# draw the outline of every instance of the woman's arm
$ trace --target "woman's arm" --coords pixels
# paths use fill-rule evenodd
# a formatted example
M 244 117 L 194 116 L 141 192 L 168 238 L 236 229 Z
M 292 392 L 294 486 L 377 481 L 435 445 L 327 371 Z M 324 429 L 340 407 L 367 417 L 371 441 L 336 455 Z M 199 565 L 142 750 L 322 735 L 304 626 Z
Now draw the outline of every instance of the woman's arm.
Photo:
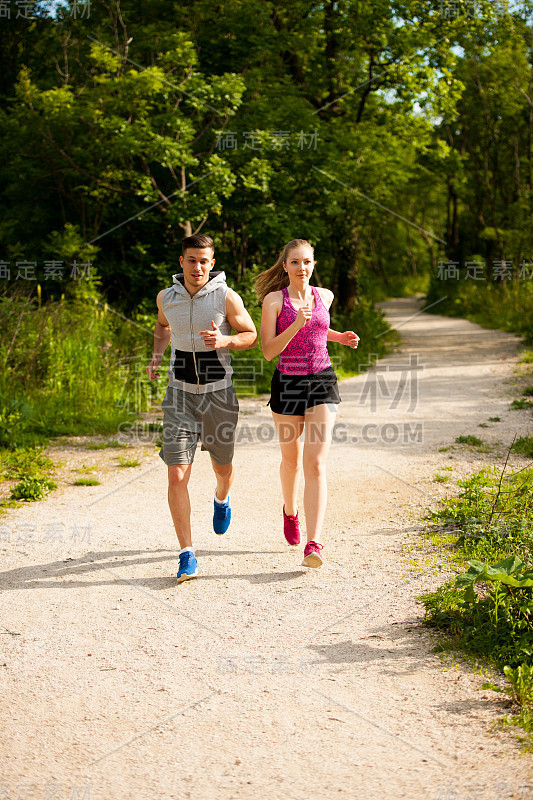
M 339 342 L 339 338 L 340 338 L 342 334 L 341 333 L 330 328 L 329 327 L 327 337 L 327 341 Z
M 276 336 L 276 325 L 280 304 L 279 293 L 273 292 L 265 297 L 263 304 L 261 326 L 261 344 L 263 354 L 266 360 L 270 361 L 276 356 L 280 354 L 296 334 L 312 316 L 312 310 L 307 306 L 299 309 L 295 321 L 280 334 Z
M 328 328 L 327 341 L 331 341 L 355 348 L 356 348 L 359 342 L 359 337 L 352 331 L 340 332 L 330 328 Z M 319 290 L 322 299 L 327 309 L 329 309 L 334 298 L 334 294 L 331 290 L 320 287 Z
M 352 331 L 337 332 L 329 327 L 327 337 L 327 341 L 331 341 L 335 342 L 352 347 L 352 348 L 356 348 L 360 340 L 356 333 Z

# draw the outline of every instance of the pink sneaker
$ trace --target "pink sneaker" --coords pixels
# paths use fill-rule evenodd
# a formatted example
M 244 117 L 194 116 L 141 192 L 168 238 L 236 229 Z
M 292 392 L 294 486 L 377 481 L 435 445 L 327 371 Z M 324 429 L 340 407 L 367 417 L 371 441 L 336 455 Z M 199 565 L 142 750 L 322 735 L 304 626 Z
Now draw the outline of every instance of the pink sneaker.
M 320 567 L 323 563 L 320 552 L 323 548 L 323 545 L 313 541 L 309 541 L 306 546 L 304 552 L 304 557 L 302 563 L 303 566 L 315 568 Z
M 298 511 L 295 516 L 286 515 L 285 510 L 285 506 L 283 506 L 284 534 L 287 543 L 292 546 L 297 546 L 300 542 L 300 534 L 298 516 Z

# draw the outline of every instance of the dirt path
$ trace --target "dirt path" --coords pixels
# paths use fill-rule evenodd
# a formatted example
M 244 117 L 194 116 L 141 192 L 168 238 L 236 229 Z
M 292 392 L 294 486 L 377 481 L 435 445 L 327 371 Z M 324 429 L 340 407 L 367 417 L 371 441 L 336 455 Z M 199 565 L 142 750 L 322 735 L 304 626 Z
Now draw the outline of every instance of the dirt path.
M 385 303 L 388 317 L 404 338 L 401 351 L 380 361 L 377 368 L 342 383 L 335 442 L 329 460 L 329 497 L 323 569 L 309 572 L 300 567 L 302 553 L 287 550 L 280 527 L 279 456 L 267 407 L 259 401 L 243 401 L 233 497 L 234 521 L 228 535 L 219 538 L 211 530 L 211 498 L 214 487 L 207 454 L 198 452 L 192 479 L 193 525 L 201 578 L 176 585 L 176 547 L 166 500 L 166 473 L 152 443 L 137 444 L 131 451 L 86 451 L 77 438 L 51 451 L 64 462 L 62 486 L 46 501 L 15 510 L 2 520 L 1 706 L 0 799 L 123 800 L 266 798 L 425 798 L 445 800 L 533 798 L 533 760 L 521 755 L 514 730 L 497 731 L 491 722 L 509 712 L 499 694 L 479 690 L 483 677 L 432 652 L 433 636 L 420 625 L 421 605 L 414 597 L 442 583 L 448 572 L 418 535 L 422 510 L 453 489 L 454 480 L 488 461 L 498 464 L 514 432 L 531 432 L 529 412 L 509 410 L 519 343 L 515 337 L 461 321 L 416 312 L 421 302 L 410 298 Z M 463 445 L 439 453 L 461 434 L 478 434 L 491 448 L 484 456 Z M 82 464 L 98 466 L 101 486 L 76 488 L 71 482 Z M 117 468 L 117 455 L 139 455 L 142 465 L 129 470 Z M 431 481 L 436 470 L 452 466 L 452 488 Z M 477 427 L 498 415 L 502 422 Z

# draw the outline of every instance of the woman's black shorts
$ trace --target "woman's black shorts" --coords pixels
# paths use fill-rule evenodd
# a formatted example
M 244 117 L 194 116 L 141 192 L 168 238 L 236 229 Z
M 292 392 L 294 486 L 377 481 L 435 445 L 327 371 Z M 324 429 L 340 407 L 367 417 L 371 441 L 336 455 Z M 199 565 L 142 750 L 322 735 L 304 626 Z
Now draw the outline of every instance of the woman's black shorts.
M 335 403 L 342 402 L 338 390 L 337 378 L 333 366 L 313 374 L 303 375 L 291 375 L 280 373 L 276 367 L 271 382 L 271 396 L 268 404 L 273 412 L 281 414 L 304 416 L 307 409 L 320 404 Z

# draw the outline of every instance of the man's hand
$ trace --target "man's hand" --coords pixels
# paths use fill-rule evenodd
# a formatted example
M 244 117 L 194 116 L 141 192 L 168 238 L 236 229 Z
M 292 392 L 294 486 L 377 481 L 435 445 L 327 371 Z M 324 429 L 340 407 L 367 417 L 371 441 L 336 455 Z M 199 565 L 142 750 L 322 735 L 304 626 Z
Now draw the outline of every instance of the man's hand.
M 355 332 L 351 331 L 344 331 L 341 335 L 339 342 L 344 345 L 351 347 L 353 349 L 357 348 L 360 339 Z
M 228 347 L 231 339 L 231 337 L 222 334 L 212 319 L 211 323 L 212 327 L 211 331 L 207 330 L 198 332 L 201 338 L 202 338 L 206 346 L 211 349 L 216 349 Z
M 159 378 L 161 374 L 157 371 L 161 363 L 161 357 L 153 356 L 152 360 L 146 369 L 147 374 L 150 380 L 160 379 Z

